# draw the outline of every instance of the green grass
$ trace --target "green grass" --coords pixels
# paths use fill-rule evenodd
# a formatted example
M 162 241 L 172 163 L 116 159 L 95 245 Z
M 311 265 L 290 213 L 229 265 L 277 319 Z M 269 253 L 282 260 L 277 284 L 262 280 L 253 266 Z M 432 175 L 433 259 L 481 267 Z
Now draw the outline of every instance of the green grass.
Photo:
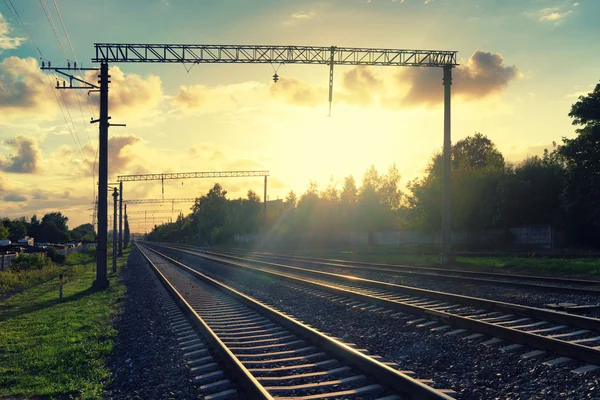
M 9 396 L 24 397 L 41 396 L 45 398 L 78 398 L 89 399 L 102 398 L 103 387 L 110 379 L 110 373 L 105 360 L 111 353 L 116 332 L 112 327 L 112 322 L 121 312 L 125 289 L 118 278 L 119 270 L 115 276 L 109 273 L 110 287 L 106 290 L 97 292 L 90 289 L 95 273 L 93 258 L 84 264 L 70 264 L 65 273 L 62 301 L 58 301 L 58 279 L 34 287 L 0 302 L 0 398 Z M 129 252 L 128 248 L 119 260 L 120 267 L 125 263 Z M 74 262 L 75 257 L 70 257 L 70 262 Z
M 46 266 L 40 269 L 36 268 L 30 268 L 18 271 L 12 270 L 0 271 L 0 298 L 5 297 L 12 293 L 32 286 L 58 276 L 60 272 L 67 271 L 69 267 L 86 264 L 94 261 L 95 253 L 93 249 L 80 252 L 72 252 L 67 255 L 63 264 L 50 263 Z

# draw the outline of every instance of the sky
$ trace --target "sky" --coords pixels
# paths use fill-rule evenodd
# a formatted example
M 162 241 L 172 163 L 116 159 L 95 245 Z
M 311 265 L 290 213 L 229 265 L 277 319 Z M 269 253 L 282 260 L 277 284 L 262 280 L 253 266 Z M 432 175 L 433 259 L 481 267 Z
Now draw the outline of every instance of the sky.
M 6 0 L 0 4 L 0 217 L 16 217 L 60 211 L 69 217 L 69 227 L 92 221 L 92 206 L 95 196 L 98 126 L 88 122 L 98 116 L 98 99 L 94 93 L 55 90 L 56 75 L 40 71 L 41 60 L 60 67 L 77 59 L 82 67 L 93 67 L 94 43 L 158 43 L 302 45 L 458 51 L 459 66 L 453 70 L 452 101 L 452 142 L 478 132 L 487 135 L 511 163 L 539 153 L 575 133 L 567 112 L 578 96 L 590 92 L 598 81 L 600 1 L 496 0 L 213 0 Z M 109 182 L 115 182 L 117 175 L 172 172 L 254 170 L 269 170 L 268 199 L 284 198 L 291 189 L 302 194 L 312 179 L 323 189 L 331 180 L 340 186 L 345 176 L 352 175 L 359 181 L 370 164 L 383 173 L 394 163 L 402 175 L 402 186 L 423 174 L 432 155 L 441 150 L 443 141 L 443 97 L 442 72 L 440 68 L 335 66 L 332 116 L 328 116 L 328 67 L 323 65 L 215 64 L 202 65 L 124 63 L 111 65 L 109 112 L 112 122 L 128 125 L 109 130 Z M 164 198 L 197 197 L 207 192 L 217 179 L 165 181 Z M 229 178 L 219 180 L 231 197 L 245 197 L 249 188 L 263 195 L 263 178 Z M 124 199 L 162 198 L 161 182 L 125 182 Z M 132 211 L 164 209 L 172 205 L 130 205 Z M 138 222 L 131 229 L 145 230 L 148 222 Z M 155 223 L 173 216 L 162 212 Z M 188 211 L 190 204 L 179 204 L 174 208 Z M 275 70 L 281 79 L 276 84 L 272 79 Z M 94 71 L 86 76 L 94 83 Z

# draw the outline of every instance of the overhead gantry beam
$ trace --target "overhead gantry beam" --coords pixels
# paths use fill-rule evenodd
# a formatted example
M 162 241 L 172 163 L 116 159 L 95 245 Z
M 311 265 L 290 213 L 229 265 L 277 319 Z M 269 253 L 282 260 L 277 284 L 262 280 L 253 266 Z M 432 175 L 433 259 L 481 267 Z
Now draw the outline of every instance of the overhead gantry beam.
M 196 198 L 175 198 L 173 199 L 139 199 L 123 200 L 124 204 L 146 204 L 167 203 L 194 203 L 196 200 Z
M 119 62 L 197 63 L 273 63 L 296 64 L 353 65 L 404 66 L 441 67 L 457 65 L 457 52 L 440 50 L 414 50 L 342 47 L 262 45 L 211 45 L 189 44 L 139 44 L 95 43 L 95 57 L 91 61 L 104 63 Z
M 166 210 L 162 209 L 164 210 L 143 210 L 129 211 L 128 214 L 131 215 L 139 214 L 150 215 L 160 213 L 167 213 L 180 212 L 184 211 L 182 209 L 172 210 Z
M 214 171 L 210 172 L 196 172 L 174 173 L 145 174 L 131 175 L 122 175 L 117 177 L 118 182 L 131 181 L 142 181 L 157 180 L 180 179 L 207 178 L 241 177 L 269 176 L 269 171 Z

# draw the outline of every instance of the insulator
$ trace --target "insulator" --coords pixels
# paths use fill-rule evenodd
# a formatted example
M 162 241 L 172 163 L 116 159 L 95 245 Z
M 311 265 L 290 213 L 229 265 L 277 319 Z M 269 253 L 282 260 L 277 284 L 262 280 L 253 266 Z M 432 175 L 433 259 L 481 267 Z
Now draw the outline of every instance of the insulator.
M 74 68 L 77 69 L 77 62 L 74 62 Z
M 43 60 L 42 62 L 42 68 L 46 67 L 45 66 L 45 62 Z
M 70 61 L 68 61 L 68 69 L 70 69 L 71 63 L 70 65 Z
M 57 79 L 56 86 L 58 89 L 60 86 L 60 84 L 58 80 Z
M 278 82 L 279 78 L 278 74 L 276 72 L 273 76 L 273 80 L 275 83 Z

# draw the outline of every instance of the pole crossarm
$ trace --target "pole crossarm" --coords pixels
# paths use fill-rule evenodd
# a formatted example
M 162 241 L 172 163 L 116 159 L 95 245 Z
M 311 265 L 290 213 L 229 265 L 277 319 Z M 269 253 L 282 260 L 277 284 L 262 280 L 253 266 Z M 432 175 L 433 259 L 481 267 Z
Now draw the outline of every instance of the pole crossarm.
M 95 43 L 95 57 L 91 61 L 108 63 L 115 62 L 191 63 L 275 63 L 292 64 L 357 65 L 439 67 L 457 65 L 457 51 L 433 50 L 412 50 L 340 47 L 264 45 L 211 45 L 189 44 L 167 44 Z
M 124 200 L 123 203 L 131 205 L 132 204 L 145 204 L 168 203 L 194 203 L 196 200 L 196 198 L 176 198 L 174 199 L 140 199 Z
M 265 176 L 269 176 L 269 171 L 216 171 L 214 172 L 197 172 L 175 173 L 148 174 L 132 175 L 124 175 L 116 177 L 118 181 L 143 181 L 156 180 L 179 179 L 204 178 L 227 177 L 242 177 Z

